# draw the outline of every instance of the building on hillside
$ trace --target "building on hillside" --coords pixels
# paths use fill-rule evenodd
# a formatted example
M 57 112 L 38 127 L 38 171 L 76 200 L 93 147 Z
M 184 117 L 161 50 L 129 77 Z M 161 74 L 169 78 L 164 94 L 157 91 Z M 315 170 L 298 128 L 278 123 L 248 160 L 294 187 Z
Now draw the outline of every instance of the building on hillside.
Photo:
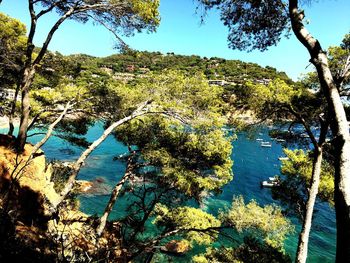
M 255 80 L 256 83 L 264 85 L 268 85 L 271 81 L 271 79 L 263 78 L 261 79 L 259 79 Z
M 130 73 L 122 73 L 118 72 L 120 73 L 116 73 L 113 75 L 113 79 L 118 80 L 126 81 L 133 80 L 135 77 L 135 75 Z
M 142 67 L 138 69 L 139 73 L 144 74 L 148 73 L 149 71 L 150 73 L 150 69 L 146 67 Z
M 15 97 L 15 90 L 13 89 L 4 88 L 0 88 L 0 99 L 5 100 L 3 99 L 8 100 L 13 100 Z M 21 99 L 20 94 L 18 94 L 17 99 L 17 101 L 20 101 Z
M 227 83 L 226 82 L 225 80 L 208 80 L 208 84 L 211 85 L 216 85 L 223 86 Z
M 135 65 L 131 64 L 126 66 L 126 71 L 130 72 L 134 72 L 135 70 Z

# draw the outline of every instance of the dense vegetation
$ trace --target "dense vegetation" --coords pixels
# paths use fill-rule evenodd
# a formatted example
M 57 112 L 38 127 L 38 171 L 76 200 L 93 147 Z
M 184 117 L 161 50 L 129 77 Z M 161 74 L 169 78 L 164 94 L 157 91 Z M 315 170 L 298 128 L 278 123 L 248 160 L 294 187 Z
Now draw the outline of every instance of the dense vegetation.
M 30 260 L 57 261 L 136 261 L 149 262 L 186 253 L 193 248 L 203 248 L 191 259 L 195 262 L 290 262 L 283 248 L 284 240 L 294 229 L 281 208 L 271 205 L 260 207 L 254 200 L 245 205 L 243 197 L 234 198 L 231 206 L 216 216 L 201 210 L 199 205 L 208 195 L 220 193 L 222 189 L 232 178 L 231 142 L 234 138 L 222 127 L 232 124 L 245 128 L 246 122 L 240 123 L 233 117 L 237 111 L 252 112 L 253 121 L 277 123 L 290 126 L 274 133 L 286 143 L 306 141 L 301 150 L 285 150 L 288 160 L 283 161 L 278 186 L 274 188 L 273 194 L 302 219 L 303 227 L 300 237 L 297 261 L 306 261 L 308 239 L 316 196 L 337 206 L 344 204 L 340 197 L 343 192 L 338 186 L 346 171 L 345 157 L 338 152 L 348 141 L 343 128 L 345 105 L 334 106 L 328 91 L 336 86 L 337 96 L 347 96 L 348 76 L 346 72 L 349 54 L 349 35 L 342 44 L 329 50 L 329 68 L 323 69 L 315 62 L 321 84 L 320 88 L 313 73 L 299 83 L 292 82 L 286 74 L 273 68 L 240 61 L 131 50 L 115 35 L 120 42 L 120 54 L 99 58 L 81 54 L 67 56 L 47 50 L 52 36 L 67 18 L 83 23 L 91 19 L 114 32 L 122 32 L 127 35 L 143 30 L 154 31 L 159 22 L 158 1 L 124 0 L 120 1 L 28 1 L 32 24 L 28 36 L 22 23 L 0 13 L 1 58 L 0 83 L 2 88 L 1 113 L 10 117 L 9 136 L 1 135 L 1 170 L 0 259 L 26 257 Z M 251 24 L 249 13 L 255 10 L 254 17 L 261 16 L 260 3 L 243 5 L 226 1 L 199 1 L 208 9 L 216 7 L 221 10 L 223 19 L 230 30 L 229 41 L 232 48 L 264 50 L 271 45 L 276 44 L 290 19 L 295 33 L 300 35 L 301 20 L 293 15 L 292 8 L 289 15 L 283 12 L 283 4 L 274 5 L 269 0 L 262 4 L 271 12 L 266 23 Z M 127 147 L 128 152 L 120 157 L 125 162 L 125 173 L 112 189 L 103 214 L 91 216 L 81 213 L 75 197 L 80 192 L 77 176 L 88 156 L 109 136 L 113 136 Z M 47 166 L 41 148 L 53 134 L 82 148 L 82 153 L 74 163 L 64 164 L 57 162 Z M 55 10 L 60 16 L 41 47 L 34 47 L 33 42 L 37 20 Z M 131 200 L 124 218 L 112 221 L 107 221 L 122 194 Z M 84 137 L 89 128 L 97 123 L 102 124 L 105 130 L 94 142 L 88 143 Z M 13 138 L 13 119 L 16 115 L 21 118 L 18 136 Z M 25 144 L 28 138 L 40 134 L 44 137 L 35 145 Z M 305 132 L 297 134 L 293 128 L 300 124 Z M 321 82 L 329 72 L 332 77 L 331 83 Z M 298 10 L 297 1 L 289 1 L 291 7 Z M 242 16 L 228 12 L 233 8 L 241 12 Z M 346 242 L 339 249 L 338 254 L 345 253 Z M 8 94 L 12 89 L 15 97 L 9 100 Z M 215 242 L 226 238 L 219 248 Z M 256 29 L 246 32 L 247 25 Z M 348 241 L 340 233 L 338 239 Z M 346 221 L 342 211 L 336 211 Z M 329 128 L 333 133 L 332 138 L 328 132 Z
M 231 111 L 228 101 L 235 90 L 245 90 L 245 81 L 266 82 L 277 76 L 287 82 L 292 83 L 285 74 L 269 67 L 263 68 L 255 64 L 214 58 L 208 59 L 195 56 L 128 51 L 105 58 L 97 58 L 81 54 L 68 56 L 47 51 L 35 67 L 35 74 L 26 88 L 30 91 L 30 109 L 26 137 L 42 134 L 42 138 L 34 147 L 26 146 L 22 151 L 12 137 L 3 137 L 4 151 L 11 151 L 15 162 L 4 160 L 3 179 L 7 186 L 2 186 L 1 234 L 8 245 L 1 248 L 1 258 L 19 258 L 25 256 L 30 260 L 41 258 L 45 261 L 85 261 L 89 259 L 111 261 L 143 261 L 158 257 L 160 253 L 172 257 L 172 253 L 181 254 L 196 246 L 209 247 L 223 235 L 241 235 L 248 243 L 240 246 L 236 254 L 234 244 L 229 244 L 232 260 L 254 258 L 247 250 L 254 243 L 262 254 L 274 250 L 276 255 L 288 261 L 289 257 L 284 255 L 283 240 L 294 229 L 278 207 L 272 206 L 260 207 L 254 201 L 246 205 L 242 197 L 234 200 L 231 208 L 221 214 L 218 218 L 201 210 L 197 205 L 210 194 L 220 193 L 223 186 L 232 180 L 231 136 L 221 128 L 228 123 L 227 113 Z M 126 170 L 119 182 L 113 188 L 103 214 L 94 216 L 81 215 L 72 219 L 72 213 L 78 213 L 79 206 L 74 197 L 79 192 L 76 178 L 83 163 L 91 153 L 108 135 L 113 135 L 130 149 L 124 158 Z M 82 147 L 82 153 L 76 162 L 67 166 L 55 161 L 44 173 L 52 171 L 54 185 L 51 190 L 33 189 L 27 178 L 29 174 L 34 173 L 34 178 L 46 178 L 38 171 L 40 150 L 52 134 Z M 17 59 L 12 80 L 4 78 L 13 65 L 7 65 L 1 73 L 2 86 L 19 91 L 21 83 L 16 78 L 19 69 L 27 68 L 23 49 L 17 48 L 13 54 Z M 113 222 L 106 221 L 121 195 L 127 195 L 131 202 L 124 218 Z M 21 109 L 18 102 L 6 99 L 5 92 L 2 105 L 5 115 L 23 114 L 23 98 L 28 95 L 22 89 Z M 103 123 L 105 130 L 101 137 L 91 144 L 84 140 L 84 135 L 90 126 L 98 122 Z M 11 43 L 5 48 L 10 49 L 24 37 L 25 29 L 3 33 L 12 37 Z M 30 211 L 20 202 L 12 202 L 15 198 L 35 203 L 38 211 Z M 3 20 L 13 23 L 12 28 L 21 28 L 21 23 L 3 15 Z M 34 192 L 31 198 L 20 190 L 25 186 Z M 35 48 L 32 54 L 35 58 L 43 52 L 43 48 Z M 198 255 L 194 260 L 204 261 L 203 255 Z M 259 223 L 253 221 L 257 215 L 263 220 Z M 11 60 L 7 51 L 1 55 Z M 266 228 L 266 223 L 272 221 L 276 223 Z M 27 237 L 25 232 L 33 232 L 33 236 Z M 56 239 L 61 235 L 65 235 L 65 239 Z M 10 214 L 11 209 L 19 212 Z M 73 228 L 79 231 L 66 231 Z M 36 195 L 45 197 L 36 199 Z

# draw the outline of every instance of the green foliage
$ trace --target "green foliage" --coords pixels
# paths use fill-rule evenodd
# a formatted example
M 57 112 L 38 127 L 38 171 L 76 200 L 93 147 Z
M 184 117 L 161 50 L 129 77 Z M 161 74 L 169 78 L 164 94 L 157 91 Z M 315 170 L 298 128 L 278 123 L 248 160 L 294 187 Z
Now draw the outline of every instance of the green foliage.
M 285 10 L 285 5 L 283 1 L 265 0 L 267 1 L 245 0 L 239 0 L 235 1 L 227 0 L 218 1 L 214 0 L 198 0 L 199 3 L 203 4 L 205 9 L 215 8 L 219 10 L 221 19 L 226 27 L 227 26 L 229 30 L 228 40 L 230 48 L 242 50 L 249 50 L 258 49 L 262 51 L 266 50 L 269 47 L 275 45 L 279 42 L 281 36 L 288 26 L 288 14 Z
M 187 206 L 170 209 L 163 205 L 158 204 L 154 210 L 154 214 L 157 215 L 153 223 L 168 230 L 175 229 L 194 229 L 198 230 L 205 229 L 212 227 L 219 227 L 221 222 L 212 215 L 205 212 L 199 209 Z M 216 240 L 217 236 L 217 230 L 214 235 L 213 231 L 209 232 L 191 231 L 185 231 L 185 238 L 193 244 L 194 243 L 204 245 L 208 245 L 212 243 Z
M 89 1 L 88 5 L 85 1 L 72 0 L 74 1 L 60 1 L 57 5 L 57 1 L 49 0 L 36 1 L 36 4 L 46 8 L 55 7 L 52 9 L 61 15 L 73 9 L 74 11 L 70 18 L 80 22 L 85 23 L 91 19 L 98 24 L 99 23 L 117 32 L 121 31 L 125 34 L 128 35 L 132 34 L 135 30 L 138 31 L 145 29 L 153 32 L 160 21 L 158 9 L 159 5 L 159 0 L 149 0 L 145 1 L 137 0 L 110 0 L 106 1 L 102 0 Z
M 350 34 L 346 34 L 343 39 L 341 44 L 338 46 L 333 46 L 329 47 L 327 51 L 328 61 L 329 67 L 336 85 L 337 85 L 341 96 L 345 96 L 348 97 L 346 91 L 349 84 L 350 79 L 348 59 L 350 55 L 350 46 L 349 44 Z M 320 88 L 317 72 L 313 71 L 314 72 L 307 73 L 301 81 L 304 85 L 316 92 L 324 92 Z
M 350 34 L 346 34 L 342 42 L 339 46 L 334 46 L 329 48 L 327 53 L 329 60 L 329 66 L 332 72 L 332 76 L 333 76 L 336 83 L 340 89 L 344 89 L 350 82 L 350 74 L 348 74 L 350 70 L 349 66 L 350 46 Z
M 131 3 L 133 7 L 134 12 L 140 16 L 144 21 L 144 22 L 149 24 L 158 25 L 160 21 L 158 9 L 160 2 L 159 0 L 148 0 L 144 1 L 136 0 L 131 0 Z
M 24 24 L 18 20 L 10 17 L 0 12 L 0 66 L 0 84 L 3 86 L 10 86 L 16 83 L 16 79 L 24 60 L 24 56 L 26 41 L 26 28 Z
M 264 207 L 260 207 L 254 200 L 245 205 L 242 195 L 240 197 L 233 199 L 232 208 L 227 212 L 221 214 L 221 220 L 225 223 L 233 224 L 235 228 L 238 232 L 248 231 L 250 235 L 264 242 L 268 245 L 278 250 L 283 250 L 283 243 L 287 235 L 291 233 L 294 229 L 289 220 L 285 218 L 280 208 L 274 205 L 267 205 Z
M 265 243 L 262 243 L 258 240 L 252 237 L 246 237 L 243 244 L 242 244 L 237 248 L 226 248 L 222 247 L 218 248 L 208 248 L 205 254 L 203 255 L 194 256 L 192 259 L 193 262 L 198 263 L 211 263 L 224 262 L 235 263 L 244 262 L 248 263 L 252 262 L 257 263 L 273 263 L 292 262 L 289 256 L 284 254 L 283 252 L 277 250 L 273 247 Z
M 218 87 L 209 87 L 202 75 L 187 76 L 175 71 L 166 71 L 162 75 L 154 74 L 140 80 L 129 90 L 125 92 L 126 96 L 122 99 L 121 104 L 130 105 L 135 105 L 135 97 L 131 94 L 138 94 L 140 99 L 152 99 L 153 111 L 161 116 L 152 115 L 133 120 L 117 130 L 117 138 L 129 145 L 137 145 L 140 149 L 143 158 L 151 166 L 158 168 L 160 174 L 168 184 L 172 184 L 188 195 L 198 198 L 203 190 L 217 191 L 232 178 L 231 168 L 232 164 L 230 157 L 232 147 L 229 139 L 221 129 L 225 120 L 222 116 L 222 112 L 225 105 L 221 98 L 222 88 Z M 169 116 L 162 117 L 162 112 Z
M 305 79 L 301 82 L 295 83 L 291 85 L 280 79 L 274 79 L 266 85 L 258 84 L 251 82 L 247 82 L 245 91 L 238 96 L 233 103 L 235 105 L 245 105 L 245 110 L 251 110 L 256 118 L 263 121 L 268 120 L 277 124 L 289 122 L 291 126 L 288 128 L 291 129 L 294 125 L 299 124 L 309 127 L 320 127 L 319 116 L 324 114 L 326 111 L 324 98 L 316 93 L 312 92 L 307 88 L 311 88 L 309 80 Z M 294 137 L 298 137 L 298 132 L 296 132 Z M 291 133 L 287 134 L 287 136 L 293 137 Z
M 297 192 L 302 191 L 302 195 L 306 196 L 307 190 L 310 186 L 311 182 L 312 168 L 312 158 L 311 153 L 307 153 L 302 150 L 293 150 L 285 149 L 284 152 L 289 159 L 282 161 L 281 173 L 287 177 L 283 181 L 282 186 L 290 188 L 295 188 L 293 189 L 286 189 L 282 190 L 286 193 L 291 191 L 295 191 L 297 187 L 303 187 Z M 321 200 L 331 202 L 329 203 L 333 204 L 334 182 L 334 168 L 330 164 L 323 160 L 321 170 L 320 182 L 318 195 Z
M 281 209 L 273 205 L 268 205 L 264 207 L 260 207 L 254 200 L 245 205 L 242 195 L 234 199 L 231 208 L 227 211 L 220 213 L 220 219 L 223 226 L 228 225 L 232 226 L 234 230 L 243 235 L 243 241 L 237 246 L 228 247 L 224 246 L 207 248 L 206 253 L 194 256 L 192 259 L 193 262 L 201 263 L 218 262 L 259 262 L 263 263 L 272 262 L 291 262 L 290 258 L 284 253 L 283 246 L 286 236 L 291 233 L 294 229 L 289 220 L 285 218 L 281 211 Z
M 269 106 L 270 109 L 273 106 L 287 106 L 292 104 L 292 99 L 298 99 L 301 95 L 302 91 L 298 87 L 294 87 L 285 83 L 283 80 L 275 79 L 268 84 L 269 85 L 255 84 L 249 81 L 246 85 L 248 90 L 246 93 L 250 95 L 249 102 L 252 106 L 256 108 L 258 112 L 262 112 L 264 107 Z

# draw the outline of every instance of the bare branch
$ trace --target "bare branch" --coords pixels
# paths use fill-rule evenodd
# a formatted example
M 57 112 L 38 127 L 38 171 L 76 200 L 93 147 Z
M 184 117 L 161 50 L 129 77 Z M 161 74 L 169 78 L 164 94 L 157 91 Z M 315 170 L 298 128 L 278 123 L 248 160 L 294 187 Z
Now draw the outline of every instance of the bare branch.
M 113 34 L 114 36 L 119 42 L 122 48 L 128 48 L 129 50 L 129 47 L 124 41 L 110 26 L 102 21 L 102 19 L 99 19 L 99 18 L 95 16 L 89 15 L 89 17 L 96 21 L 96 22 L 100 24 Z
M 51 12 L 59 3 L 62 3 L 62 0 L 59 0 L 55 2 L 50 6 L 48 8 L 41 11 L 40 11 L 36 17 L 37 19 L 41 17 L 41 16 L 46 14 L 47 13 Z
M 59 117 L 50 125 L 46 134 L 37 144 L 35 144 L 31 153 L 24 164 L 20 169 L 15 176 L 16 177 L 20 175 L 25 168 L 30 162 L 34 157 L 37 152 L 47 141 L 50 137 L 52 133 L 54 128 L 63 118 L 67 112 L 68 109 L 71 105 L 69 101 L 66 105 L 66 106 Z
M 72 6 L 63 16 L 61 16 L 53 26 L 49 32 L 43 45 L 38 55 L 34 61 L 33 64 L 33 66 L 39 64 L 43 58 L 47 50 L 49 44 L 53 36 L 53 35 L 62 23 L 68 18 L 73 15 L 73 14 L 75 10 L 76 6 Z
M 56 210 L 58 206 L 65 198 L 68 194 L 73 188 L 76 178 L 83 164 L 86 159 L 114 130 L 121 125 L 133 119 L 141 116 L 147 114 L 148 109 L 147 107 L 150 103 L 150 101 L 146 101 L 139 106 L 132 114 L 113 123 L 104 131 L 102 135 L 89 146 L 80 156 L 73 166 L 72 171 L 63 190 L 61 191 L 60 196 L 56 202 L 57 203 L 52 204 L 52 214 Z
M 96 233 L 97 237 L 101 236 L 105 228 L 107 221 L 108 218 L 110 214 L 119 195 L 120 191 L 122 187 L 129 178 L 129 177 L 133 175 L 134 164 L 133 159 L 136 151 L 132 151 L 130 156 L 128 158 L 126 170 L 124 175 L 121 179 L 115 186 L 111 194 L 110 199 L 107 205 L 103 214 L 100 218 L 99 220 L 99 224 L 96 229 Z
M 312 143 L 313 144 L 315 149 L 320 147 L 314 135 L 311 130 L 310 126 L 308 125 L 306 121 L 299 112 L 296 112 L 292 106 L 292 105 L 287 106 L 287 107 L 292 114 L 297 118 L 304 127 L 304 128 L 306 132 L 310 138 Z

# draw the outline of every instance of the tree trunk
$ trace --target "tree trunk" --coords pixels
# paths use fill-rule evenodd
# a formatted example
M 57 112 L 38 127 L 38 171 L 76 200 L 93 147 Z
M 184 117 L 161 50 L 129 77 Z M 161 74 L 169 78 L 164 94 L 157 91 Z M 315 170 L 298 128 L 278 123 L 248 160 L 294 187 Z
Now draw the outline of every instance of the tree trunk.
M 54 129 L 57 124 L 63 119 L 71 105 L 69 101 L 64 108 L 64 109 L 57 119 L 49 126 L 46 134 L 39 142 L 35 144 L 32 151 L 28 157 L 25 163 L 25 164 L 20 167 L 19 172 L 15 170 L 20 166 L 16 166 L 11 175 L 11 178 L 15 178 L 16 179 L 20 177 L 23 171 L 34 157 L 37 152 L 47 141 L 51 136 Z
M 305 216 L 303 222 L 302 230 L 299 236 L 299 240 L 298 245 L 296 262 L 301 263 L 305 263 L 307 258 L 308 250 L 308 244 L 312 221 L 314 206 L 316 199 L 317 194 L 320 181 L 321 168 L 322 160 L 322 149 L 323 148 L 319 147 L 315 149 L 315 154 L 313 162 L 313 168 L 312 173 L 311 184 L 307 201 L 306 206 Z
M 306 47 L 309 52 L 311 57 L 311 61 L 316 68 L 321 87 L 327 100 L 329 110 L 332 115 L 330 126 L 334 137 L 335 155 L 336 162 L 335 165 L 335 205 L 337 225 L 337 239 L 336 262 L 347 262 L 350 258 L 350 169 L 350 149 L 349 128 L 344 108 L 337 88 L 328 65 L 328 59 L 319 42 L 307 31 L 302 22 L 304 17 L 303 12 L 298 11 L 298 0 L 289 0 L 289 10 L 293 31 L 300 42 Z
M 110 197 L 110 199 L 106 207 L 104 212 L 99 221 L 99 225 L 96 229 L 96 233 L 97 237 L 101 236 L 105 228 L 107 221 L 108 218 L 113 208 L 122 187 L 132 174 L 133 167 L 132 162 L 132 160 L 133 156 L 130 156 L 128 160 L 126 171 L 124 175 L 121 179 L 115 186 Z
M 145 107 L 150 103 L 147 101 L 141 105 L 130 115 L 111 124 L 103 133 L 100 137 L 96 140 L 81 154 L 79 158 L 74 164 L 72 168 L 72 171 L 65 185 L 60 194 L 60 197 L 54 202 L 56 203 L 51 204 L 51 213 L 56 212 L 58 205 L 62 203 L 65 198 L 70 192 L 73 189 L 76 178 L 84 162 L 87 158 L 115 129 L 121 125 L 137 117 L 147 114 Z
M 47 141 L 51 136 L 53 132 L 55 127 L 64 117 L 69 109 L 71 105 L 71 103 L 69 102 L 67 102 L 62 112 L 57 118 L 54 122 L 49 125 L 46 135 L 37 143 L 36 143 L 30 156 L 33 156 Z
M 320 82 L 328 102 L 329 109 L 333 116 L 332 117 L 330 125 L 334 139 L 334 143 L 335 149 L 334 153 L 336 162 L 335 163 L 335 197 L 334 195 L 337 225 L 337 241 L 336 262 L 347 262 L 350 258 L 350 215 L 349 211 L 350 203 L 350 149 L 349 126 L 346 117 L 345 111 L 337 88 L 333 80 L 331 72 L 328 66 L 328 61 L 325 53 L 321 52 L 320 51 L 315 62 Z
M 43 45 L 33 62 L 32 60 L 32 56 L 34 48 L 33 40 L 36 32 L 37 19 L 41 16 L 37 16 L 34 9 L 34 1 L 30 0 L 28 4 L 31 18 L 31 24 L 27 42 L 26 60 L 24 68 L 20 85 L 20 89 L 22 93 L 21 118 L 19 130 L 18 135 L 16 140 L 16 144 L 17 152 L 19 153 L 23 152 L 27 137 L 28 126 L 30 111 L 30 107 L 29 92 L 34 76 L 35 72 L 35 68 L 42 60 L 47 51 L 48 46 L 54 34 L 61 24 L 74 13 L 74 8 L 70 8 L 65 14 L 60 17 L 50 30 L 47 36 Z
M 13 134 L 14 128 L 13 119 L 14 121 L 14 116 L 16 111 L 16 107 L 17 99 L 20 89 L 20 84 L 17 84 L 15 92 L 15 96 L 11 104 L 11 110 L 9 116 L 9 128 L 8 135 L 12 136 Z
M 32 83 L 34 76 L 35 72 L 35 68 L 33 67 L 29 67 L 24 70 L 23 79 L 21 83 L 20 87 L 22 94 L 21 116 L 20 126 L 19 128 L 18 135 L 16 141 L 16 149 L 18 153 L 19 153 L 23 152 L 26 141 L 29 118 L 30 112 L 30 106 L 29 89 Z
M 336 152 L 336 159 L 335 182 L 335 208 L 336 212 L 337 234 L 337 243 L 336 258 L 336 262 L 349 262 L 350 258 L 350 174 L 349 170 L 350 154 L 349 155 L 350 148 L 350 144 L 348 139 L 346 140 L 340 140 L 335 144 Z
M 293 110 L 292 106 L 290 109 L 295 116 L 303 125 L 306 131 L 309 136 L 314 147 L 314 151 L 313 166 L 309 192 L 308 197 L 306 204 L 306 209 L 304 215 L 303 224 L 302 229 L 299 236 L 297 252 L 296 258 L 296 262 L 301 263 L 305 263 L 307 258 L 308 250 L 308 244 L 310 233 L 312 221 L 314 206 L 316 199 L 319 185 L 320 181 L 323 149 L 322 148 L 325 141 L 329 125 L 328 120 L 324 120 L 321 116 L 320 121 L 321 126 L 319 138 L 318 143 L 310 127 L 302 116 Z

